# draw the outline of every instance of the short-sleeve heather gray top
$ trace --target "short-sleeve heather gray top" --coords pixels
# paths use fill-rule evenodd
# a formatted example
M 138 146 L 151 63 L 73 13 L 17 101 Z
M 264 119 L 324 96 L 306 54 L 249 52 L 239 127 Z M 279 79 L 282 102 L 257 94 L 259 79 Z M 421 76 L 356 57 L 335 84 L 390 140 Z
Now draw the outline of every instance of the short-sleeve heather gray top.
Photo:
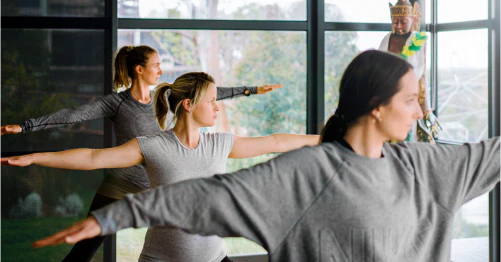
M 189 179 L 212 176 L 213 174 L 225 172 L 226 168 L 226 161 L 233 145 L 233 135 L 229 133 L 209 133 L 201 132 L 198 146 L 192 149 L 185 147 L 179 140 L 172 129 L 151 136 L 139 137 L 138 140 L 144 159 L 143 165 L 146 170 L 152 188 Z M 140 261 L 182 261 L 199 262 L 221 261 L 225 256 L 222 246 L 222 239 L 216 236 L 205 236 L 189 234 L 177 228 L 159 227 L 148 229 Z

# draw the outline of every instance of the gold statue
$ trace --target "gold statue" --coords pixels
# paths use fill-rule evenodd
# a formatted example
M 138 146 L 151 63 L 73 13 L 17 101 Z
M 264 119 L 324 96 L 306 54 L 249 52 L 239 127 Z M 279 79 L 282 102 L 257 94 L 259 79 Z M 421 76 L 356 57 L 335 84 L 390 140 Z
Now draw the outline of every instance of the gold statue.
M 418 121 L 417 126 L 410 132 L 407 141 L 420 141 L 432 143 L 438 138 L 439 124 L 437 118 L 433 115 L 430 104 L 430 95 L 426 88 L 426 80 L 425 76 L 426 62 L 426 32 L 419 32 L 422 17 L 419 3 L 417 1 L 412 4 L 406 0 L 399 0 L 395 5 L 389 4 L 392 23 L 392 32 L 388 33 L 382 40 L 379 50 L 386 51 L 402 56 L 405 59 L 414 67 L 414 72 L 419 80 L 420 92 L 419 102 L 423 111 L 424 117 Z

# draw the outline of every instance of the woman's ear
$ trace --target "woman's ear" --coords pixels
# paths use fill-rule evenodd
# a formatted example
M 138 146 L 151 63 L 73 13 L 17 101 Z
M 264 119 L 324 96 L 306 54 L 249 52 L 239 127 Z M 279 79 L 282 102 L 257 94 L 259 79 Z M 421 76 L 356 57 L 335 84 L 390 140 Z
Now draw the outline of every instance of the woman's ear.
M 143 67 L 141 65 L 137 65 L 135 68 L 135 71 L 137 75 L 141 75 L 143 72 Z
M 185 111 L 189 113 L 191 113 L 192 107 L 191 108 L 191 103 L 190 99 L 185 99 L 182 101 L 182 105 Z
M 381 120 L 382 122 L 382 111 L 380 107 L 379 106 L 371 111 L 371 115 L 373 118 L 373 122 L 376 122 L 376 120 L 380 122 Z

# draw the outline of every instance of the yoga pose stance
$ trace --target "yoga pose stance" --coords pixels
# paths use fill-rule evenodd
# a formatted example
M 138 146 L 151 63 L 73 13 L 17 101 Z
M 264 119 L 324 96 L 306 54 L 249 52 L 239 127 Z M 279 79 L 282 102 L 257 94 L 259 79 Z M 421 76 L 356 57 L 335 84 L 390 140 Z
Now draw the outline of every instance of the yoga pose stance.
M 219 109 L 216 103 L 217 93 L 213 78 L 206 73 L 196 72 L 185 74 L 177 78 L 173 84 L 163 83 L 157 87 L 154 99 L 155 115 L 159 125 L 163 130 L 166 126 L 166 118 L 169 110 L 174 116 L 175 126 L 171 129 L 154 135 L 139 137 L 115 148 L 99 149 L 78 149 L 52 153 L 39 153 L 12 158 L 11 163 L 19 161 L 25 164 L 37 164 L 41 166 L 85 170 L 103 168 L 118 168 L 142 164 L 146 169 L 151 188 L 189 179 L 211 176 L 216 173 L 225 173 L 227 158 L 248 158 L 274 152 L 284 152 L 308 145 L 318 145 L 319 135 L 276 134 L 262 137 L 241 137 L 226 133 L 210 133 L 200 132 L 201 127 L 214 126 Z M 204 236 L 188 234 L 177 228 L 167 227 L 158 227 L 147 230 L 144 248 L 139 261 L 220 261 L 227 258 L 223 251 L 221 239 L 215 236 Z
M 114 67 L 115 67 L 114 84 L 115 90 L 119 88 L 130 87 L 125 91 L 108 95 L 89 104 L 70 109 L 64 109 L 52 114 L 28 120 L 19 125 L 7 125 L 1 127 L 1 134 L 16 134 L 22 132 L 35 131 L 95 119 L 108 118 L 112 121 L 116 139 L 116 145 L 121 145 L 134 138 L 140 136 L 150 135 L 158 133 L 160 129 L 155 121 L 151 92 L 148 86 L 158 84 L 158 80 L 163 73 L 160 67 L 161 60 L 157 51 L 149 46 L 123 46 L 116 55 Z M 95 210 L 121 198 L 128 193 L 137 193 L 150 187 L 144 166 L 138 165 L 125 168 L 107 170 L 104 180 L 97 191 L 91 204 L 90 211 Z M 76 244 L 67 256 L 65 261 L 89 261 L 93 256 L 105 238 L 100 237 L 93 239 Z M 266 85 L 257 87 L 217 88 L 218 99 L 224 99 L 253 94 L 263 94 L 282 86 L 280 85 Z

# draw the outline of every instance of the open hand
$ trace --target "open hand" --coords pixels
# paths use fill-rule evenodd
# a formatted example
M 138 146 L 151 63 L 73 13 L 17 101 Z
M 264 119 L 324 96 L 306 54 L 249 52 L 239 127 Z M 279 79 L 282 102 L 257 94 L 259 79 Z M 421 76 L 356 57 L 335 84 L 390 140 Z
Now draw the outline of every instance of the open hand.
M 29 154 L 27 155 L 16 156 L 10 157 L 2 157 L 1 160 L 1 165 L 18 166 L 25 167 L 23 166 L 28 166 L 32 164 L 33 164 L 34 159 L 34 155 L 33 154 Z
M 1 129 L 0 135 L 9 134 L 14 134 L 21 133 L 22 131 L 22 129 L 20 125 L 5 125 L 7 126 L 2 126 Z
M 282 84 L 275 84 L 273 85 L 269 84 L 265 84 L 267 85 L 259 86 L 257 88 L 257 94 L 265 94 L 269 92 L 282 87 Z
M 52 235 L 43 239 L 38 240 L 32 243 L 32 247 L 37 248 L 43 247 L 49 245 L 57 245 L 63 243 L 73 244 L 82 240 L 92 238 L 100 235 L 102 231 L 101 227 L 97 221 L 92 215 L 84 220 L 80 221 L 68 228 Z

